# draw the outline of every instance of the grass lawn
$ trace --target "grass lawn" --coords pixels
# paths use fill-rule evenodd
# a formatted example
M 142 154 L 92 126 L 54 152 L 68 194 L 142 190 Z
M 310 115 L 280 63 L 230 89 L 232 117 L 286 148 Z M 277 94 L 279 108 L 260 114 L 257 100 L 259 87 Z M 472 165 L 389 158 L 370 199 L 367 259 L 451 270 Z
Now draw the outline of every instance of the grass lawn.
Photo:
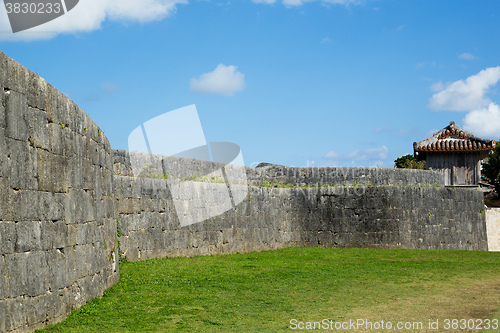
M 430 250 L 395 250 L 317 247 L 313 248 L 293 248 L 255 253 L 184 258 L 169 258 L 120 264 L 120 281 L 101 298 L 93 301 L 72 314 L 66 321 L 39 332 L 257 332 L 300 331 L 290 329 L 292 318 L 305 323 L 327 319 L 341 323 L 346 321 L 362 319 L 373 322 L 390 321 L 394 329 L 398 322 L 422 322 L 423 329 L 403 329 L 404 332 L 482 332 L 478 330 L 445 329 L 445 319 L 475 319 L 500 318 L 500 253 L 486 252 Z M 438 322 L 439 330 L 428 330 L 429 320 Z M 373 331 L 364 326 L 353 332 Z M 347 332 L 353 329 L 339 329 L 338 332 Z M 485 332 L 500 331 L 491 329 Z

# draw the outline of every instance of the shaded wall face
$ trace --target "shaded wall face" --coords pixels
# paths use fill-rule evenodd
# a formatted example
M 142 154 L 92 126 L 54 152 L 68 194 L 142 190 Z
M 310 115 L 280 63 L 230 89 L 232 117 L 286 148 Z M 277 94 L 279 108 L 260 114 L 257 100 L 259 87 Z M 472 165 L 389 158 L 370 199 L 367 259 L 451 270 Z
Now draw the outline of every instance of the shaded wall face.
M 116 262 L 115 247 L 116 224 L 114 202 L 112 195 L 112 167 L 111 150 L 107 139 L 92 120 L 75 104 L 41 78 L 0 52 L 0 332 L 31 330 L 46 324 L 62 320 L 74 308 L 99 295 L 118 279 L 118 266 Z
M 247 185 L 247 198 L 234 209 L 196 224 L 185 227 L 181 226 L 174 202 L 167 179 L 139 178 L 116 175 L 114 179 L 115 193 L 118 202 L 119 218 L 122 235 L 120 239 L 122 253 L 131 260 L 140 260 L 170 256 L 185 256 L 267 250 L 293 246 L 346 246 L 392 248 L 449 249 L 487 250 L 485 219 L 481 211 L 484 206 L 481 192 L 469 189 L 449 189 L 442 186 L 442 176 L 438 173 L 416 170 L 351 168 L 302 169 L 271 165 L 261 168 L 247 168 L 248 184 L 288 183 L 290 187 L 282 188 Z M 210 162 L 196 161 L 174 157 L 156 156 L 161 174 L 173 167 L 183 170 L 185 178 L 201 177 L 205 171 L 212 169 Z M 183 206 L 192 207 L 196 214 L 196 200 L 203 196 L 208 184 L 201 181 L 194 181 L 191 187 L 192 191 L 182 195 Z M 123 151 L 115 151 L 115 173 L 127 174 L 127 154 Z M 293 177 L 294 172 L 301 176 Z

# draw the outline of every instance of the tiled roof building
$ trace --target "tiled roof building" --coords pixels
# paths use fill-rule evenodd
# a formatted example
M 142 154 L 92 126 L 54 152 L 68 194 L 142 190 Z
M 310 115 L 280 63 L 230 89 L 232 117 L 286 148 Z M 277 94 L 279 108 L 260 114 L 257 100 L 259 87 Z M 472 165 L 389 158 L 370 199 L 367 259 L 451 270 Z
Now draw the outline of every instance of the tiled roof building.
M 487 140 L 479 138 L 455 125 L 453 121 L 448 126 L 427 139 L 413 144 L 414 148 L 414 155 L 417 160 L 426 160 L 426 165 L 427 169 L 444 172 L 445 176 L 446 185 L 478 185 L 480 180 L 480 161 L 488 156 L 495 146 L 495 141 L 491 140 Z

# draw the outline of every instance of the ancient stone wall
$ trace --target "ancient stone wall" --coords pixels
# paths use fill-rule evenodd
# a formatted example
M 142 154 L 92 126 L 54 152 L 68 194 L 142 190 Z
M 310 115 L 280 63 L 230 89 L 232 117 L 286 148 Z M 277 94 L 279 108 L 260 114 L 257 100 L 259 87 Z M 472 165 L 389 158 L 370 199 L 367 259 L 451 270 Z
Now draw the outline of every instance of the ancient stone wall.
M 47 324 L 63 320 L 71 310 L 100 295 L 118 280 L 118 265 L 115 260 L 116 222 L 114 200 L 112 196 L 113 179 L 111 149 L 108 141 L 96 124 L 75 104 L 40 77 L 0 52 L 0 332 L 21 331 L 32 331 Z
M 111 149 L 107 139 L 97 125 L 74 103 L 44 80 L 0 52 L 0 332 L 19 332 L 30 331 L 64 319 L 70 312 L 92 298 L 99 296 L 118 280 L 118 250 L 130 260 L 142 260 L 152 258 L 256 251 L 295 246 L 348 246 L 397 248 L 488 250 L 485 215 L 481 191 L 445 188 L 442 175 L 432 171 L 367 168 L 295 168 L 266 164 L 256 168 L 240 167 L 190 159 L 127 152 Z
M 199 223 L 181 227 L 169 185 L 168 177 L 174 169 L 191 184 L 188 193 L 180 193 L 186 206 L 207 193 L 207 186 L 223 190 L 226 184 L 217 183 L 209 184 L 202 176 L 222 166 L 216 163 L 157 155 L 154 159 L 158 168 L 155 174 L 164 174 L 166 179 L 129 177 L 132 173 L 127 151 L 115 151 L 115 193 L 118 203 L 122 254 L 132 261 L 169 256 L 185 256 L 256 251 L 274 249 L 290 246 L 349 246 L 391 248 L 448 249 L 487 250 L 487 238 L 482 193 L 476 190 L 444 188 L 441 174 L 429 171 L 365 168 L 340 168 L 302 169 L 271 165 L 246 169 L 248 185 L 235 185 L 248 190 L 246 199 L 233 209 Z M 297 181 L 283 174 L 283 169 L 286 173 L 299 175 Z

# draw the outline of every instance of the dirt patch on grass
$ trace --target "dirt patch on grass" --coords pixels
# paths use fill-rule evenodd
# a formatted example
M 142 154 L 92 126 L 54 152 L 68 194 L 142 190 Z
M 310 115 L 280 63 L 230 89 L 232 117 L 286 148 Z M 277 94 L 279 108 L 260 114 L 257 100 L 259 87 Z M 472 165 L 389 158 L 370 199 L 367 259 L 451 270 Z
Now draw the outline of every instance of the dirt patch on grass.
M 385 332 L 394 331 L 398 322 L 411 323 L 415 329 L 403 329 L 404 332 L 482 332 L 478 329 L 445 329 L 445 319 L 484 319 L 490 319 L 500 307 L 500 279 L 480 282 L 476 284 L 470 281 L 456 281 L 457 288 L 448 288 L 431 296 L 420 296 L 416 298 L 404 299 L 370 307 L 356 309 L 348 314 L 347 318 L 338 321 L 345 321 L 361 319 L 374 323 L 382 320 L 392 322 L 393 330 L 369 329 L 361 326 L 356 332 L 371 332 L 378 331 Z M 438 329 L 429 329 L 429 321 L 434 322 L 438 321 Z M 499 330 L 490 329 L 484 332 L 498 332 Z M 415 323 L 422 323 L 421 330 Z M 349 330 L 339 330 L 348 332 Z

